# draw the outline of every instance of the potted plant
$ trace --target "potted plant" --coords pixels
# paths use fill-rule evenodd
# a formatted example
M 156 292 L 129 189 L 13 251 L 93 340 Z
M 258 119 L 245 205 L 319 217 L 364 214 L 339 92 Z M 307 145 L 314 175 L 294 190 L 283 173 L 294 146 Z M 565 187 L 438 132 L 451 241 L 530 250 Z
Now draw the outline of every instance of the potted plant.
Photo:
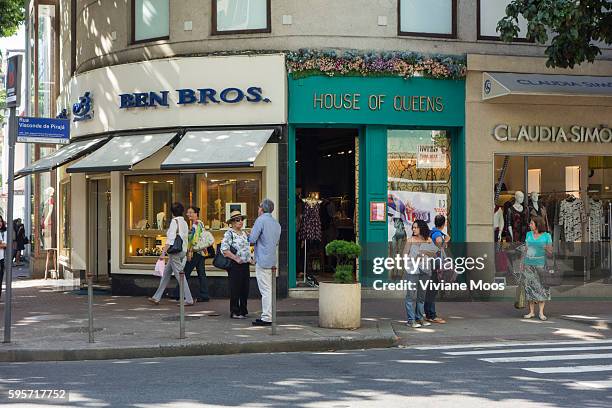
M 321 282 L 319 286 L 319 325 L 324 328 L 351 329 L 360 328 L 361 312 L 361 285 L 354 279 L 354 263 L 361 251 L 360 245 L 354 242 L 342 240 L 334 240 L 326 245 L 325 249 L 327 256 L 334 256 L 337 260 L 334 276 L 334 282 Z

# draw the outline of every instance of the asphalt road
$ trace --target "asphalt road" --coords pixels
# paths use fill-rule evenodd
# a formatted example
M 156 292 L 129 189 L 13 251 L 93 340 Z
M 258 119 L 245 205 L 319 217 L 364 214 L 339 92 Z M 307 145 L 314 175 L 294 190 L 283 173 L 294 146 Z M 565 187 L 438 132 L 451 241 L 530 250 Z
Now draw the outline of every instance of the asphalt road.
M 612 407 L 612 340 L 588 342 L 580 341 L 525 343 L 490 343 L 484 346 L 466 345 L 421 347 L 343 352 L 264 354 L 173 358 L 163 359 L 0 364 L 0 404 L 6 406 L 10 390 L 52 389 L 69 391 L 70 401 L 23 401 L 12 406 L 41 406 L 47 404 L 56 406 L 117 407 L 213 407 L 236 406 L 296 407 L 442 407 Z

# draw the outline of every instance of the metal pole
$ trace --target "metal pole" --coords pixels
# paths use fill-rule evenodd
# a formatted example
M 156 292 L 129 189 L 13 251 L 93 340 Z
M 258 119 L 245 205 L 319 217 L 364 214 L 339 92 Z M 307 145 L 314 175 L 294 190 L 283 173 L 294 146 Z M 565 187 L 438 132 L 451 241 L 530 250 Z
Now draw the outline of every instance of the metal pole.
M 88 321 L 89 343 L 94 343 L 94 329 L 93 306 L 93 275 L 89 269 L 87 273 L 88 295 Z
M 6 285 L 4 327 L 4 343 L 11 343 L 12 307 L 12 268 L 13 218 L 14 186 L 14 162 L 17 124 L 16 107 L 10 107 L 9 130 L 9 140 L 8 147 L 9 151 L 8 158 L 8 198 L 6 220 L 7 226 L 5 255 L 4 259 L 5 265 Z
M 185 308 L 184 301 L 184 283 L 185 273 L 181 270 L 179 274 L 179 304 L 180 306 L 179 311 L 180 333 L 179 338 L 184 340 L 185 336 L 185 318 L 184 311 L 185 313 L 184 306 Z
M 271 334 L 276 336 L 277 332 L 277 323 L 276 319 L 277 319 L 276 315 L 277 315 L 276 311 L 277 306 L 276 297 L 276 274 L 277 268 L 273 266 L 271 273 L 271 309 L 272 317 Z

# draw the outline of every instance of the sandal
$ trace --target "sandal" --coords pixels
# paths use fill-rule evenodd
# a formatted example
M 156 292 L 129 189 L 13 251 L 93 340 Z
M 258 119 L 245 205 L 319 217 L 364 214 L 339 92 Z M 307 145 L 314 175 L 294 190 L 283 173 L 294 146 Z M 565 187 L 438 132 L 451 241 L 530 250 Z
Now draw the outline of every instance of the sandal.
M 539 315 L 539 319 L 542 321 L 546 321 L 549 319 L 544 315 Z
M 531 318 L 535 317 L 535 314 L 530 314 L 532 313 L 524 315 L 523 314 L 523 318 L 527 319 L 531 319 Z
M 447 323 L 446 320 L 443 319 L 439 317 L 437 317 L 433 319 L 428 320 L 433 323 L 443 324 Z
M 147 299 L 147 301 L 157 306 L 161 303 L 155 299 L 151 297 Z

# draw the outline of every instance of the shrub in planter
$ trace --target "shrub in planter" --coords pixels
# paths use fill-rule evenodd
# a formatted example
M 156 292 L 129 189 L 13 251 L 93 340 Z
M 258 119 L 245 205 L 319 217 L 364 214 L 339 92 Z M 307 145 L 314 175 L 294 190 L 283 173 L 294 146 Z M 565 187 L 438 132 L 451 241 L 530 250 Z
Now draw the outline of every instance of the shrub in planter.
M 342 240 L 334 240 L 326 245 L 325 249 L 327 256 L 334 256 L 337 262 L 334 277 L 335 282 L 340 283 L 353 283 L 355 282 L 353 274 L 353 262 L 360 254 L 361 250 L 360 245 L 354 242 Z

